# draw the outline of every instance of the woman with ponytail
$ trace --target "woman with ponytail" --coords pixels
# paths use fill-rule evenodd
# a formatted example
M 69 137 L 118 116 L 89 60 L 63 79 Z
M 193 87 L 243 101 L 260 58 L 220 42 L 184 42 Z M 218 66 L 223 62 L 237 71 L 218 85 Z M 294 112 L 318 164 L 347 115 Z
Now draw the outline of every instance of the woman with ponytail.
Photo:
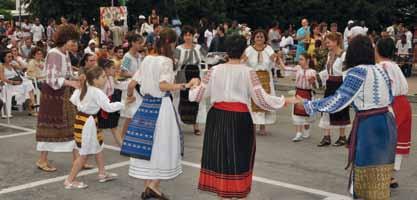
M 160 38 L 155 41 L 154 48 L 154 53 L 149 55 L 144 59 L 140 69 L 134 76 L 129 84 L 127 95 L 129 101 L 134 101 L 133 93 L 137 84 L 141 85 L 140 92 L 143 97 L 142 103 L 134 115 L 126 133 L 122 145 L 121 154 L 130 157 L 129 175 L 135 178 L 145 180 L 144 191 L 141 195 L 142 199 L 156 198 L 162 200 L 168 199 L 160 190 L 160 181 L 163 180 L 173 179 L 182 173 L 181 158 L 183 151 L 183 139 L 178 122 L 177 115 L 171 99 L 171 92 L 188 89 L 192 84 L 174 83 L 175 76 L 173 58 L 173 50 L 175 46 L 176 34 L 173 30 L 167 28 L 160 31 Z

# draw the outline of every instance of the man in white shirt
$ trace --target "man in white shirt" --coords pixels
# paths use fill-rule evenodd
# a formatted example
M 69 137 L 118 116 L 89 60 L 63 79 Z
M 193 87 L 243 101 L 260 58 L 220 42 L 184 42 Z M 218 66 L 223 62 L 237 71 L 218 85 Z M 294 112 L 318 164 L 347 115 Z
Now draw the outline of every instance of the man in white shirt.
M 211 26 L 209 28 L 205 30 L 204 35 L 204 36 L 206 43 L 205 42 L 207 49 L 210 48 L 211 43 L 216 33 L 215 28 L 214 29 L 213 25 L 209 25 Z
M 287 30 L 286 32 L 285 30 L 284 35 L 281 39 L 280 45 L 280 49 L 281 47 L 283 52 L 284 57 L 286 57 L 287 56 L 289 52 L 291 47 L 294 45 L 294 41 L 292 37 L 289 34 Z
M 85 48 L 84 51 L 85 54 L 89 53 L 90 54 L 95 54 L 96 50 L 96 48 L 97 44 L 96 44 L 95 40 L 90 40 L 88 44 L 88 47 Z
M 397 49 L 397 55 L 402 58 L 408 57 L 411 52 L 412 46 L 410 41 L 407 41 L 406 35 L 401 35 L 401 39 L 397 41 L 396 47 Z
M 411 32 L 407 26 L 405 26 L 404 29 L 404 33 L 406 36 L 407 43 L 413 44 L 412 43 L 413 33 Z
M 35 23 L 36 24 L 32 25 L 30 33 L 31 32 L 33 35 L 33 41 L 35 44 L 39 41 L 41 41 L 44 37 L 45 30 L 42 24 L 40 24 L 40 22 L 39 18 L 35 18 Z
M 32 38 L 30 37 L 26 37 L 24 41 L 24 42 L 20 48 L 20 53 L 23 58 L 28 59 L 32 50 L 33 47 L 34 49 L 34 46 L 32 42 Z

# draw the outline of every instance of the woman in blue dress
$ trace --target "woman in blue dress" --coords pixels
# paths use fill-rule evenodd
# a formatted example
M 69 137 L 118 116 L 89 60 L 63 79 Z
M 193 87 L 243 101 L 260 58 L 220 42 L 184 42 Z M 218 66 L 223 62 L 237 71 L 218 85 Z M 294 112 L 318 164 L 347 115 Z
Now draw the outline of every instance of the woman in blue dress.
M 390 199 L 390 181 L 392 174 L 394 162 L 397 137 L 396 134 L 396 125 L 392 113 L 388 110 L 388 106 L 392 103 L 392 96 L 389 77 L 386 71 L 382 68 L 375 65 L 375 59 L 374 50 L 371 40 L 365 36 L 356 36 L 350 43 L 346 55 L 346 61 L 347 73 L 341 86 L 334 95 L 321 99 L 313 101 L 305 101 L 304 105 L 306 112 L 312 115 L 317 112 L 335 113 L 352 104 L 356 112 L 355 118 L 349 140 L 349 160 L 347 168 L 352 165 L 352 174 L 350 178 L 350 184 L 353 184 L 353 190 L 354 198 L 358 198 L 366 200 L 386 200 Z

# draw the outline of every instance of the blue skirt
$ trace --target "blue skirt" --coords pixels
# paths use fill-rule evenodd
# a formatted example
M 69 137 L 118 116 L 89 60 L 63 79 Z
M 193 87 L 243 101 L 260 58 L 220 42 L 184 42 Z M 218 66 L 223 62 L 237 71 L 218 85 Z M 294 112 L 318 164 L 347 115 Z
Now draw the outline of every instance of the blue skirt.
M 396 124 L 393 115 L 386 108 L 357 112 L 351 134 L 351 144 L 350 154 L 353 154 L 353 177 L 354 195 L 356 197 L 368 200 L 388 200 L 390 197 L 390 182 L 392 175 L 394 163 L 397 137 Z

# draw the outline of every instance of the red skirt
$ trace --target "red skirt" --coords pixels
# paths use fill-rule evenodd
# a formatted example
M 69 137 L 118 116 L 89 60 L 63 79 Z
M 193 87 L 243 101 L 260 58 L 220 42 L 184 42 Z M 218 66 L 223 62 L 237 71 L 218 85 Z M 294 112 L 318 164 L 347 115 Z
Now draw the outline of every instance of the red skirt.
M 312 98 L 312 90 L 310 89 L 306 89 L 296 88 L 296 96 L 298 95 L 304 99 L 311 100 Z M 309 116 L 306 112 L 302 103 L 299 103 L 294 105 L 294 109 L 293 111 L 294 115 L 301 116 Z
M 396 96 L 394 99 L 392 106 L 395 116 L 395 118 L 397 126 L 397 142 L 396 153 L 399 154 L 403 155 L 407 155 L 410 153 L 411 141 L 411 129 L 412 117 L 411 106 L 406 96 Z

